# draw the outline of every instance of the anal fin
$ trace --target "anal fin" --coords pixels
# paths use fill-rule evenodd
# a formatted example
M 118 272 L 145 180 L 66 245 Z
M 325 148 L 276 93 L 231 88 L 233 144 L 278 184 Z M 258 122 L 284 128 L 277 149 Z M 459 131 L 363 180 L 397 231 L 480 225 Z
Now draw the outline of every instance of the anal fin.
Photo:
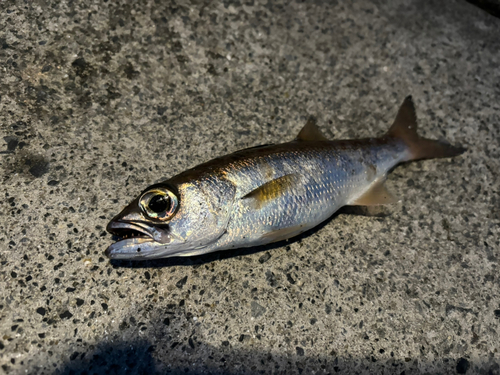
M 280 241 L 294 237 L 299 234 L 303 233 L 305 225 L 297 225 L 297 226 L 282 228 L 273 230 L 263 235 L 261 239 L 265 239 L 266 243 L 272 243 Z
M 388 191 L 385 185 L 385 178 L 381 178 L 381 179 L 373 183 L 373 185 L 364 193 L 359 197 L 353 201 L 348 203 L 348 205 L 357 206 L 372 206 L 390 204 L 396 203 L 398 200 L 393 194 Z

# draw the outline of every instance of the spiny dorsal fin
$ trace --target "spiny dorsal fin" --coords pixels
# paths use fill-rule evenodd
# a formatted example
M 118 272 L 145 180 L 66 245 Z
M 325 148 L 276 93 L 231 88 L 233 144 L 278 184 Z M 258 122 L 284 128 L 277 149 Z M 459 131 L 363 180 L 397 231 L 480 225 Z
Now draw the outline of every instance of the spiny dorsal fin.
M 283 195 L 287 191 L 291 189 L 300 179 L 299 175 L 295 174 L 290 174 L 275 179 L 265 183 L 244 196 L 242 199 L 251 200 L 257 210 L 263 206 L 270 201 L 275 199 Z
M 389 204 L 396 203 L 398 200 L 389 192 L 385 186 L 385 179 L 381 179 L 375 182 L 366 192 L 352 202 L 347 203 L 350 205 L 359 206 L 368 206 Z
M 328 141 L 328 139 L 323 135 L 321 131 L 318 127 L 314 118 L 310 117 L 307 122 L 304 126 L 299 133 L 296 138 L 297 141 Z

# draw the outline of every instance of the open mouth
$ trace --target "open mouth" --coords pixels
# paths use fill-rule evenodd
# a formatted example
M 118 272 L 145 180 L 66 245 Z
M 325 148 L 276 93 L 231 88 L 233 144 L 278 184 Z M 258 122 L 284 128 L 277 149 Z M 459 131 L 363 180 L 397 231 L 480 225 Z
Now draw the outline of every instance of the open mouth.
M 133 224 L 129 222 L 111 221 L 106 228 L 108 232 L 113 235 L 112 239 L 116 242 L 109 246 L 105 253 L 109 258 L 117 258 L 123 256 L 130 257 L 131 254 L 135 254 L 135 256 L 140 256 L 143 251 L 147 249 L 147 243 L 151 244 L 154 240 L 152 234 L 147 229 L 140 226 L 140 224 Z
M 145 235 L 141 232 L 134 229 L 119 229 L 115 231 L 113 231 L 113 233 L 112 240 L 116 242 L 132 238 L 141 237 L 150 237 L 148 236 L 143 236 Z
M 168 229 L 166 225 L 162 227 L 154 226 L 138 221 L 131 222 L 127 221 L 113 220 L 107 225 L 106 229 L 112 236 L 113 243 L 106 249 L 105 254 L 111 259 L 152 259 L 160 257 L 166 252 L 170 253 L 173 249 L 169 246 L 176 238 Z M 183 242 L 177 239 L 178 244 Z
M 129 239 L 138 238 L 144 238 L 153 239 L 151 234 L 147 230 L 136 224 L 125 222 L 121 222 L 111 221 L 107 227 L 107 231 L 113 235 L 112 239 L 117 242 Z

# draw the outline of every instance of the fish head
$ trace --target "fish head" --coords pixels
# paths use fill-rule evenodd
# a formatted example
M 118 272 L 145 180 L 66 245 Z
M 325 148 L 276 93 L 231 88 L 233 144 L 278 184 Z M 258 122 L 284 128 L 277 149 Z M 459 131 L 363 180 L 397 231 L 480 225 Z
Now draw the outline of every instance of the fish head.
M 106 249 L 106 255 L 112 259 L 138 260 L 164 258 L 174 256 L 185 256 L 203 253 L 203 249 L 212 244 L 225 233 L 228 220 L 229 211 L 228 207 L 221 207 L 221 202 L 225 201 L 216 195 L 217 189 L 208 190 L 199 184 L 193 183 L 184 183 L 173 185 L 167 182 L 151 186 L 144 191 L 108 223 L 106 230 L 118 240 Z

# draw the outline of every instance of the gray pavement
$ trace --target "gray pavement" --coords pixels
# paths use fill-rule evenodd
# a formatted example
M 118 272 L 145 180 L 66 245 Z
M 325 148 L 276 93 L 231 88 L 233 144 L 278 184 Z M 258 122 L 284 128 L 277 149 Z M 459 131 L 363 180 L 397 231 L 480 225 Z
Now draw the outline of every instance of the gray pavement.
M 294 374 L 352 373 L 500 374 L 500 178 L 500 20 L 464 1 L 277 1 L 255 0 L 219 3 L 206 1 L 19 1 L 0 1 L 0 265 L 0 374 L 245 373 Z M 389 188 L 402 199 L 385 218 L 340 214 L 307 236 L 268 248 L 229 251 L 196 258 L 143 262 L 109 262 L 103 253 L 112 240 L 104 229 L 110 218 L 147 186 L 211 158 L 247 147 L 293 139 L 310 114 L 331 138 L 356 138 L 384 134 L 403 99 L 408 93 L 414 96 L 422 135 L 465 146 L 469 151 L 453 159 L 422 161 L 400 166 L 389 176 Z

